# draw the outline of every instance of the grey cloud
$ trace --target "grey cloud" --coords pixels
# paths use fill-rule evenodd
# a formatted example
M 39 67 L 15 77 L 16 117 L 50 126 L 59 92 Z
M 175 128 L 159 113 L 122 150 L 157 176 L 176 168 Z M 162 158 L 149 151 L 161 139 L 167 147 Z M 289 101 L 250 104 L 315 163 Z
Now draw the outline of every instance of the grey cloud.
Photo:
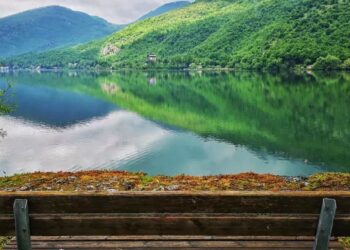
M 70 8 L 74 10 L 85 12 L 91 15 L 98 16 L 117 24 L 129 23 L 135 20 L 139 17 L 148 12 L 166 3 L 172 2 L 175 0 L 14 0 L 10 1 L 6 0 L 0 0 L 0 17 L 8 16 L 16 13 L 35 8 L 53 5 L 58 5 Z

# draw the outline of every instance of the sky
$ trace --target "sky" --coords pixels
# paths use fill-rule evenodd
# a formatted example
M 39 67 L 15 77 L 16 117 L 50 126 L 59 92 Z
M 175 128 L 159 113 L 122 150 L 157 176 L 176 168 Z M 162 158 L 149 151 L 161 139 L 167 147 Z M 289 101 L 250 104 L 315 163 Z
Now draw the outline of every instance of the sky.
M 70 8 L 74 10 L 81 11 L 92 15 L 101 17 L 115 24 L 125 24 L 134 21 L 146 13 L 164 4 L 175 1 L 177 0 L 0 0 L 0 17 L 4 17 L 10 15 L 27 10 L 35 8 L 53 5 L 58 5 Z

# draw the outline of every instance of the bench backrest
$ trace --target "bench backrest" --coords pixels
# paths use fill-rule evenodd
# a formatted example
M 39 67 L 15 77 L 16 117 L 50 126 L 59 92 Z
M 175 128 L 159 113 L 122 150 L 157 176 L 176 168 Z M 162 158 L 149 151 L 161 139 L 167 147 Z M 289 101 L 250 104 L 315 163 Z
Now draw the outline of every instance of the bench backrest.
M 124 236 L 131 235 L 138 236 L 156 235 L 219 236 L 315 236 L 322 204 L 323 198 L 334 198 L 337 203 L 337 213 L 334 223 L 332 236 L 350 236 L 350 192 L 227 192 L 205 193 L 177 192 L 129 192 L 109 194 L 79 193 L 40 193 L 0 193 L 0 235 L 15 235 L 15 223 L 13 213 L 13 206 L 15 199 L 27 199 L 30 219 L 30 235 L 45 236 L 106 235 Z

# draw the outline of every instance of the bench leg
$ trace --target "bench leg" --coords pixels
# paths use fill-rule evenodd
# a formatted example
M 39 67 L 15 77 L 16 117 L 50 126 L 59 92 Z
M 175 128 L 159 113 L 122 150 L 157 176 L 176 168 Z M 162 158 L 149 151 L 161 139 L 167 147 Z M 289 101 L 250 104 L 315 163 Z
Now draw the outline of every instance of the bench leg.
M 16 199 L 14 203 L 14 212 L 15 222 L 16 236 L 17 246 L 18 250 L 31 250 L 31 242 L 30 233 L 29 222 L 28 205 L 28 201 L 25 199 Z
M 328 250 L 330 238 L 332 233 L 333 224 L 336 213 L 336 200 L 332 199 L 328 199 L 326 197 L 323 201 L 322 208 L 319 220 L 316 237 L 313 249 L 316 250 Z

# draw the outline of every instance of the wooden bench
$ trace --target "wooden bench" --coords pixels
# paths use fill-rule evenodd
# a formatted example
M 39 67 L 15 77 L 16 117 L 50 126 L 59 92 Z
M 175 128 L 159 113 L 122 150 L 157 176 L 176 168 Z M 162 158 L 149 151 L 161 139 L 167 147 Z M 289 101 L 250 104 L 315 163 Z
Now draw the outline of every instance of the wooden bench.
M 19 250 L 37 249 L 165 249 L 314 249 L 321 250 L 328 249 L 342 249 L 334 237 L 350 235 L 350 192 L 230 192 L 208 193 L 172 192 L 124 192 L 112 194 L 76 193 L 30 193 L 0 193 L 0 235 L 16 236 Z M 17 249 L 15 238 L 4 249 Z

